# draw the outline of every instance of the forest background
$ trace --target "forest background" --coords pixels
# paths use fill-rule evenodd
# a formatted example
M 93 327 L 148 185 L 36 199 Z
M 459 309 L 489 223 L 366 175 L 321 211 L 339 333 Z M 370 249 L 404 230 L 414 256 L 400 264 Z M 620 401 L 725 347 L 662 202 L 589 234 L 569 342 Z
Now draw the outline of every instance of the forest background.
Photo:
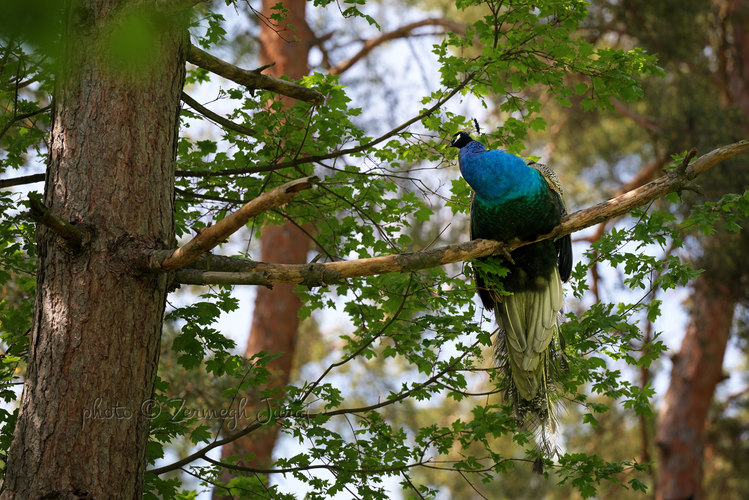
M 514 432 L 512 423 L 491 419 L 501 401 L 492 392 L 486 337 L 492 322 L 474 304 L 470 281 L 460 263 L 436 271 L 369 278 L 351 287 L 255 286 L 233 298 L 240 286 L 195 287 L 187 273 L 167 304 L 156 394 L 163 417 L 150 419 L 149 472 L 142 471 L 147 496 L 189 498 L 182 486 L 219 498 L 339 493 L 343 497 L 368 497 L 403 488 L 403 496 L 449 498 L 745 498 L 749 495 L 745 366 L 747 307 L 746 233 L 736 231 L 743 221 L 730 215 L 748 201 L 722 196 L 749 190 L 749 168 L 742 154 L 715 166 L 696 180 L 701 191 L 654 202 L 648 209 L 572 235 L 579 266 L 566 306 L 572 313 L 566 332 L 574 360 L 569 386 L 587 395 L 567 404 L 560 444 L 568 455 L 542 479 L 530 474 L 524 445 L 530 436 Z M 254 219 L 216 252 L 268 263 L 330 262 L 456 243 L 467 239 L 467 192 L 445 140 L 476 116 L 486 139 L 555 167 L 574 211 L 646 184 L 694 146 L 701 154 L 747 137 L 749 102 L 749 6 L 743 1 L 590 2 L 583 17 L 579 2 L 495 2 L 481 3 L 397 2 L 316 6 L 292 0 L 282 4 L 197 4 L 190 18 L 192 43 L 242 68 L 265 67 L 261 73 L 298 80 L 324 94 L 324 103 L 273 86 L 257 93 L 209 73 L 208 57 L 190 51 L 179 141 L 175 142 L 178 172 L 214 172 L 175 178 L 175 232 L 182 243 L 259 194 L 286 181 L 314 174 L 323 178 L 315 193 Z M 3 188 L 31 188 L 48 160 L 55 51 L 56 21 L 41 10 L 60 8 L 52 2 L 15 18 L 34 20 L 35 30 L 3 24 Z M 4 191 L 2 332 L 7 381 L 3 450 L 11 447 L 20 382 L 26 379 L 36 271 L 33 229 L 19 195 Z M 542 70 L 525 60 L 462 84 L 486 54 L 487 34 L 528 33 L 534 23 L 567 33 L 535 32 L 577 53 L 556 53 L 545 44 L 542 61 L 560 72 Z M 207 444 L 234 434 L 233 419 L 186 418 L 188 409 L 232 408 L 246 399 L 264 424 L 248 436 L 196 457 Z M 145 22 L 110 44 L 127 47 L 114 54 L 134 74 L 152 33 Z M 431 387 L 409 385 L 421 375 L 437 373 L 465 351 L 476 360 Z M 582 42 L 595 49 L 599 61 L 611 57 L 606 69 L 574 63 Z M 351 418 L 336 422 L 308 415 L 343 407 Z M 314 394 L 317 401 L 294 407 L 295 397 Z M 385 135 L 379 149 L 354 147 Z M 399 402 L 376 407 L 391 394 L 407 394 Z M 705 271 L 698 275 L 677 264 L 677 258 Z M 267 172 L 246 170 L 250 164 L 275 166 Z M 441 461 L 424 460 L 427 450 L 436 450 Z M 489 426 L 492 437 L 479 438 L 481 426 Z M 379 455 L 378 473 L 365 472 Z M 422 112 L 436 102 L 442 103 L 433 115 Z M 418 438 L 432 425 L 432 434 L 421 444 Z M 236 353 L 253 362 L 248 370 Z M 726 348 L 733 354 L 724 369 Z

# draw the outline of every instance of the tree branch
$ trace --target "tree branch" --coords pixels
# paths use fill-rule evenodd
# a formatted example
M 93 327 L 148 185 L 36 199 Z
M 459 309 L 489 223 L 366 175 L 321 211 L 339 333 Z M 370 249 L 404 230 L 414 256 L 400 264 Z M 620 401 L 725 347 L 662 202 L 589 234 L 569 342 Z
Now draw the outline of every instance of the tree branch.
M 59 236 L 58 243 L 62 244 L 67 250 L 73 253 L 78 253 L 84 244 L 88 239 L 88 233 L 76 227 L 66 220 L 52 213 L 42 202 L 38 195 L 29 194 L 29 200 L 30 206 L 29 217 L 39 224 L 42 224 L 48 227 Z
M 186 59 L 193 64 L 248 88 L 269 90 L 283 95 L 314 104 L 320 104 L 323 100 L 323 95 L 316 91 L 294 83 L 262 74 L 258 71 L 251 71 L 240 68 L 224 61 L 194 46 L 191 46 Z
M 181 268 L 189 264 L 205 253 L 209 251 L 246 224 L 249 219 L 269 210 L 288 203 L 299 191 L 311 188 L 319 179 L 313 176 L 294 180 L 259 196 L 214 225 L 205 228 L 190 241 L 181 247 L 174 250 L 160 251 L 149 250 L 143 253 L 142 257 L 147 270 L 160 270 L 167 271 Z
M 748 149 L 749 142 L 742 141 L 737 143 L 719 148 L 697 159 L 688 166 L 683 165 L 650 183 L 592 207 L 574 213 L 562 219 L 561 223 L 550 233 L 528 242 L 514 241 L 504 243 L 488 240 L 475 240 L 428 250 L 348 261 L 291 265 L 255 262 L 216 256 L 205 257 L 201 263 L 196 263 L 205 269 L 183 268 L 173 274 L 173 279 L 178 283 L 199 285 L 212 284 L 242 284 L 270 286 L 274 283 L 296 283 L 308 286 L 323 286 L 338 283 L 348 278 L 399 272 L 409 272 L 491 255 L 546 239 L 560 237 L 624 214 L 655 199 L 670 193 L 685 190 L 694 190 L 698 187 L 690 181 L 717 163 Z
M 11 128 L 13 124 L 17 122 L 34 116 L 38 114 L 45 113 L 51 109 L 51 104 L 49 105 L 31 112 L 18 115 L 14 114 L 0 131 L 0 137 L 4 136 L 7 131 Z
M 185 92 L 182 92 L 181 100 L 201 114 L 226 128 L 252 137 L 258 133 L 254 130 L 238 124 L 228 119 L 223 117 L 203 106 Z
M 41 174 L 36 174 L 7 179 L 0 180 L 0 188 L 10 187 L 19 185 L 23 185 L 38 182 L 43 182 L 47 174 L 43 173 Z
M 643 128 L 655 133 L 660 136 L 665 135 L 663 130 L 656 124 L 655 120 L 641 115 L 635 112 L 613 97 L 609 99 L 609 100 L 619 114 L 630 119 Z
M 388 41 L 396 39 L 408 37 L 414 29 L 424 26 L 440 26 L 448 29 L 452 31 L 465 30 L 464 24 L 442 18 L 429 18 L 406 25 L 374 38 L 364 41 L 363 45 L 359 52 L 352 57 L 330 68 L 329 73 L 335 75 L 339 75 L 350 68 L 361 59 L 365 57 L 374 49 L 378 46 Z

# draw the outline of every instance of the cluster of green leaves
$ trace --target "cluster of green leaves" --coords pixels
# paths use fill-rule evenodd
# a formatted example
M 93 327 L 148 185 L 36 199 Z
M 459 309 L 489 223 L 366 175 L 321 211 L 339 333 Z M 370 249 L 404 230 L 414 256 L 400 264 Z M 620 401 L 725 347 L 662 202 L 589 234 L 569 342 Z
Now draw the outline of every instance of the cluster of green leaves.
M 275 466 L 294 470 L 295 477 L 312 487 L 311 498 L 324 498 L 331 492 L 354 487 L 367 498 L 389 498 L 389 493 L 381 487 L 385 477 L 402 477 L 407 482 L 411 469 L 428 464 L 455 446 L 466 448 L 475 442 L 484 442 L 486 453 L 492 454 L 485 435 L 504 435 L 514 430 L 514 422 L 507 416 L 499 418 L 495 406 L 488 406 L 485 412 L 473 412 L 473 419 L 463 423 L 460 419 L 449 428 L 435 425 L 407 430 L 393 424 L 383 417 L 409 401 L 428 403 L 446 397 L 459 400 L 469 396 L 470 373 L 483 370 L 482 347 L 491 346 L 490 336 L 474 320 L 473 291 L 466 289 L 463 277 L 451 278 L 440 268 L 415 275 L 401 274 L 370 277 L 337 287 L 338 296 L 352 296 L 344 308 L 354 328 L 354 334 L 343 337 L 342 358 L 316 380 L 297 387 L 287 387 L 288 410 L 312 400 L 303 418 L 295 420 L 283 429 L 305 445 L 306 450 L 290 459 L 280 459 Z M 326 380 L 340 370 L 352 369 L 349 365 L 366 364 L 376 359 L 385 360 L 390 358 L 406 361 L 404 371 L 382 391 L 359 397 L 363 401 L 357 406 L 348 405 L 349 399 L 339 386 Z M 316 309 L 332 299 L 325 291 L 311 290 L 306 293 L 305 310 Z M 306 466 L 321 462 L 334 473 L 331 480 L 306 475 Z M 487 469 L 487 465 L 468 457 L 458 462 L 451 468 L 469 471 Z
M 684 286 L 701 273 L 680 260 L 672 251 L 682 246 L 681 228 L 672 215 L 664 211 L 649 212 L 637 209 L 630 214 L 635 221 L 623 229 L 614 228 L 591 246 L 586 255 L 591 264 L 606 262 L 612 267 L 622 269 L 626 277 L 622 283 L 638 296 L 637 302 L 595 303 L 582 315 L 568 314 L 568 322 L 562 325 L 570 356 L 570 370 L 564 380 L 566 391 L 577 394 L 577 400 L 590 411 L 582 418 L 594 426 L 598 424 L 595 415 L 609 411 L 608 405 L 590 402 L 578 389 L 588 384 L 593 392 L 615 400 L 621 400 L 624 407 L 633 410 L 636 415 L 653 416 L 648 402 L 655 392 L 649 384 L 643 387 L 626 380 L 620 371 L 612 368 L 615 362 L 622 361 L 631 366 L 646 369 L 666 351 L 667 347 L 659 338 L 660 334 L 656 333 L 646 342 L 638 326 L 641 320 L 653 322 L 660 316 L 661 300 L 646 300 L 654 291 L 672 289 L 679 285 Z M 574 273 L 573 291 L 580 299 L 588 286 L 582 279 L 588 267 L 579 263 Z M 713 211 L 714 203 L 695 207 L 693 218 L 704 220 L 706 211 Z M 737 197 L 729 195 L 727 203 L 730 207 L 736 203 Z
M 377 140 L 367 136 L 350 121 L 362 111 L 350 106 L 350 100 L 334 76 L 315 74 L 302 79 L 301 83 L 326 95 L 325 103 L 315 106 L 300 101 L 289 107 L 268 91 L 252 95 L 247 90 L 233 89 L 226 91 L 225 98 L 236 102 L 231 119 L 261 131 L 255 138 L 227 131 L 222 144 L 209 140 L 194 141 L 182 136 L 178 150 L 179 173 L 176 186 L 186 193 L 177 199 L 176 230 L 178 237 L 187 234 L 190 227 L 200 228 L 208 217 L 220 220 L 234 204 L 246 202 L 264 192 L 292 179 L 316 173 L 324 177 L 317 190 L 302 193 L 283 211 L 269 211 L 253 220 L 257 232 L 266 224 L 279 224 L 289 219 L 299 225 L 312 224 L 315 241 L 327 258 L 346 257 L 364 257 L 401 251 L 411 242 L 403 228 L 412 213 L 417 221 L 426 221 L 434 213 L 414 192 L 406 192 L 378 166 L 367 172 L 343 159 L 343 152 L 349 150 L 351 157 L 363 157 L 372 151 L 368 146 Z M 396 159 L 410 163 L 435 153 L 422 145 L 409 154 L 399 150 L 400 141 L 390 141 L 374 153 L 380 162 L 389 161 L 389 167 L 397 167 Z M 321 158 L 317 171 L 310 163 L 309 158 Z M 197 118 L 193 111 L 183 110 L 184 117 Z M 279 169 L 283 164 L 292 164 L 289 168 Z
M 498 108 L 504 113 L 502 129 L 492 134 L 493 140 L 500 141 L 513 153 L 520 152 L 529 129 L 544 130 L 546 123 L 540 113 L 541 100 L 529 97 L 528 90 L 537 89 L 551 93 L 562 106 L 571 106 L 572 95 L 584 95 L 581 105 L 587 110 L 595 108 L 611 109 L 609 98 L 614 97 L 623 101 L 633 101 L 642 96 L 639 79 L 647 75 L 664 75 L 663 70 L 656 65 L 656 57 L 637 49 L 627 51 L 595 46 L 574 34 L 587 15 L 587 1 L 542 1 L 538 2 L 465 0 L 456 3 L 459 9 L 482 8 L 489 13 L 467 29 L 464 37 L 451 32 L 444 42 L 435 48 L 440 63 L 443 86 L 453 87 L 466 80 L 471 81 L 465 89 L 485 103 L 487 96 L 502 97 Z
M 34 275 L 36 269 L 35 250 L 33 243 L 34 225 L 14 214 L 19 198 L 6 192 L 0 192 L 0 260 L 0 286 L 5 292 L 0 302 L 0 340 L 5 347 L 0 358 L 0 398 L 6 403 L 13 403 L 18 395 L 13 389 L 19 382 L 19 377 L 24 371 L 27 357 L 36 283 Z M 17 416 L 18 409 L 0 408 L 0 449 L 5 456 L 10 446 Z
M 42 51 L 28 51 L 18 39 L 9 39 L 0 37 L 0 105 L 4 109 L 0 121 L 0 149 L 2 153 L 0 160 L 0 173 L 7 172 L 24 167 L 30 154 L 35 154 L 43 158 L 46 152 L 46 136 L 49 123 L 49 114 L 43 112 L 48 109 L 47 103 L 52 86 L 49 57 Z
M 238 300 L 231 296 L 231 291 L 227 287 L 204 294 L 200 298 L 209 299 L 175 309 L 166 316 L 166 321 L 185 321 L 185 325 L 180 328 L 180 334 L 173 340 L 172 349 L 179 354 L 178 363 L 188 370 L 199 366 L 207 355 L 211 355 L 212 359 L 208 364 L 208 371 L 220 376 L 228 370 L 233 371 L 236 367 L 236 358 L 228 355 L 229 351 L 235 346 L 234 341 L 225 337 L 216 329 L 211 327 L 223 312 L 230 312 L 238 308 Z
M 35 225 L 22 214 L 28 205 L 20 195 L 0 190 L 0 290 L 4 291 L 0 303 L 0 339 L 4 347 L 0 360 L 0 398 L 6 403 L 14 402 L 17 396 L 15 389 L 24 371 L 28 348 L 36 281 L 36 248 L 34 244 Z M 43 161 L 46 156 L 46 137 L 49 120 L 47 95 L 51 87 L 48 56 L 43 50 L 30 50 L 21 43 L 20 38 L 0 37 L 0 107 L 4 110 L 0 119 L 0 174 L 9 174 L 27 165 L 28 157 L 37 157 Z M 2 408 L 0 412 L 0 453 L 7 454 L 15 425 L 17 410 Z M 1 33 L 13 33 L 12 29 Z M 9 19 L 7 10 L 4 19 Z
M 562 478 L 559 485 L 569 482 L 578 489 L 583 498 L 590 498 L 595 496 L 597 492 L 596 486 L 605 481 L 619 485 L 625 488 L 631 488 L 635 491 L 646 493 L 647 487 L 643 482 L 636 478 L 632 478 L 625 484 L 621 477 L 630 470 L 644 472 L 650 464 L 640 464 L 635 461 L 616 463 L 607 462 L 595 455 L 587 455 L 582 453 L 565 454 L 560 460 Z
M 247 359 L 227 352 L 214 350 L 214 355 L 206 360 L 206 370 L 213 372 L 214 380 L 223 375 L 230 377 L 229 386 L 220 393 L 219 397 L 209 401 L 200 401 L 186 396 L 176 397 L 170 383 L 160 378 L 157 380 L 153 398 L 145 402 L 138 411 L 150 420 L 150 434 L 147 459 L 150 466 L 154 467 L 157 461 L 165 458 L 165 447 L 184 440 L 191 446 L 208 446 L 223 428 L 236 431 L 238 426 L 248 423 L 245 408 L 235 402 L 251 388 L 267 386 L 271 374 L 266 365 L 279 355 L 261 352 Z M 147 474 L 146 479 L 144 498 L 150 499 L 165 498 L 185 499 L 194 498 L 196 492 L 182 489 L 182 483 L 178 477 L 165 478 L 154 474 Z M 199 468 L 202 477 L 220 476 L 220 472 L 213 474 L 210 467 Z M 275 395 L 277 391 L 264 391 L 265 398 Z M 257 415 L 269 422 L 270 417 Z M 180 357 L 181 364 L 185 362 L 185 357 Z M 214 389 L 219 390 L 218 384 Z M 237 459 L 229 462 L 236 463 Z
M 738 232 L 742 230 L 740 222 L 749 216 L 749 191 L 746 191 L 743 195 L 734 193 L 725 194 L 721 199 L 716 202 L 708 202 L 694 207 L 690 217 L 682 224 L 687 228 L 694 226 L 704 235 L 713 235 L 715 232 L 715 226 L 720 221 L 724 221 L 726 229 L 733 232 Z

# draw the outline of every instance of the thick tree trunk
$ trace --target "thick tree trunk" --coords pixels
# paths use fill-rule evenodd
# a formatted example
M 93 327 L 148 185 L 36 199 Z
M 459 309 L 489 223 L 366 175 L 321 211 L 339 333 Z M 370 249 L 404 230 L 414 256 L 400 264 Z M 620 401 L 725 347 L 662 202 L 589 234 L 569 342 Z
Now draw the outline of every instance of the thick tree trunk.
M 722 368 L 724 354 L 730 331 L 737 298 L 730 288 L 722 284 L 713 282 L 703 273 L 694 283 L 693 303 L 690 323 L 678 355 L 674 358 L 670 384 L 658 417 L 656 441 L 659 449 L 659 477 L 656 499 L 661 500 L 698 500 L 702 498 L 703 459 L 705 422 L 716 385 L 724 378 Z
M 690 322 L 679 354 L 675 359 L 669 388 L 658 418 L 656 438 L 659 450 L 659 475 L 656 499 L 661 500 L 699 500 L 704 497 L 702 490 L 706 419 L 708 410 L 712 402 L 716 385 L 723 379 L 722 364 L 735 308 L 740 296 L 738 289 L 743 266 L 739 266 L 733 271 L 723 270 L 723 280 L 709 271 L 700 276 L 695 283 Z M 716 80 L 723 90 L 727 104 L 749 112 L 749 29 L 749 0 L 730 0 L 721 5 L 720 14 L 721 28 L 724 34 L 730 33 L 733 40 L 729 42 L 727 36 L 723 38 L 723 44 L 718 50 L 721 70 Z M 704 258 L 720 262 L 725 269 L 739 259 L 736 252 L 731 254 L 730 245 L 711 245 L 707 243 Z M 740 192 L 743 188 L 734 184 L 732 188 Z
M 186 27 L 175 14 L 164 16 L 138 8 L 138 3 L 109 0 L 71 1 L 66 15 L 60 68 L 57 77 L 48 171 L 44 202 L 55 213 L 92 235 L 79 254 L 72 253 L 48 227 L 38 226 L 39 265 L 35 309 L 26 379 L 1 499 L 77 498 L 138 499 L 142 496 L 149 422 L 140 409 L 153 395 L 167 285 L 165 274 L 142 275 L 130 272 L 129 259 L 138 248 L 168 249 L 173 241 L 173 187 L 180 96 L 184 80 L 185 52 L 189 42 Z
M 301 304 L 299 297 L 293 292 L 295 284 L 275 284 L 272 289 L 258 288 L 251 329 L 245 355 L 249 357 L 259 352 L 284 353 L 267 366 L 273 375 L 270 386 L 282 388 L 288 384 L 297 344 L 299 322 L 298 315 Z M 295 27 L 295 31 L 288 31 L 283 26 L 277 31 L 262 22 L 260 38 L 262 46 L 260 57 L 261 65 L 277 63 L 267 71 L 274 77 L 286 75 L 294 81 L 308 74 L 308 56 L 314 37 L 306 21 L 306 0 L 284 0 L 283 4 L 289 11 L 285 22 Z M 296 264 L 305 263 L 310 246 L 310 239 L 294 224 L 288 222 L 282 225 L 263 227 L 261 235 L 261 262 Z M 278 427 L 272 425 L 222 447 L 222 458 L 234 456 L 243 457 L 250 452 L 256 458 L 249 465 L 257 467 L 266 467 L 270 464 L 272 452 L 278 433 Z M 247 406 L 265 409 L 265 403 L 259 400 L 257 394 L 248 394 Z M 269 17 L 277 0 L 262 0 L 262 14 Z M 225 490 L 215 489 L 214 498 L 223 498 Z M 222 476 L 223 481 L 228 482 L 232 475 L 227 471 Z M 283 98 L 289 107 L 295 102 L 289 98 Z

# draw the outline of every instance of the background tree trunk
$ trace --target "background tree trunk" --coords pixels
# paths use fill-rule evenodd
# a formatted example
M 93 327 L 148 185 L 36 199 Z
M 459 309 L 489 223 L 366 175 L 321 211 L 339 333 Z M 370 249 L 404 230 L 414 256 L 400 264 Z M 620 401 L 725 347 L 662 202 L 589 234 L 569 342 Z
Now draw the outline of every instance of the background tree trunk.
M 706 250 L 696 266 L 708 269 L 696 281 L 693 288 L 691 318 L 679 353 L 674 359 L 670 384 L 658 417 L 656 441 L 659 450 L 657 500 L 703 499 L 703 468 L 707 414 L 713 399 L 716 385 L 724 378 L 722 366 L 736 305 L 747 297 L 741 291 L 742 276 L 746 276 L 745 253 L 746 243 L 723 231 L 720 237 L 705 238 L 703 245 Z M 749 0 L 730 0 L 716 3 L 718 30 L 722 35 L 719 53 L 720 71 L 713 81 L 722 91 L 726 104 L 742 110 L 746 114 L 749 109 L 749 53 L 747 49 L 749 10 Z M 711 171 L 706 192 L 718 198 L 721 190 L 739 192 L 747 188 L 745 175 L 734 172 L 721 178 Z
M 185 53 L 188 42 L 186 26 L 174 14 L 165 17 L 137 7 L 136 2 L 94 0 L 86 2 L 72 1 L 66 15 L 60 68 L 56 81 L 55 104 L 44 202 L 51 211 L 92 234 L 81 254 L 69 253 L 54 232 L 39 224 L 37 235 L 39 268 L 27 374 L 1 499 L 78 498 L 138 499 L 142 496 L 149 423 L 139 409 L 153 394 L 167 284 L 166 274 L 132 274 L 129 259 L 138 248 L 169 248 L 173 240 L 173 186 L 180 97 L 184 81 Z M 145 41 L 141 30 L 139 39 L 128 27 L 147 26 Z
M 656 498 L 660 500 L 697 500 L 702 498 L 704 435 L 706 419 L 716 385 L 725 378 L 722 370 L 724 354 L 729 336 L 737 298 L 730 288 L 720 283 L 711 283 L 706 272 L 694 283 L 694 288 L 691 320 L 678 355 L 674 357 L 670 384 L 658 417 L 656 441 L 659 449 L 659 481 Z
M 284 353 L 267 366 L 274 376 L 268 387 L 283 387 L 288 384 L 297 345 L 299 321 L 298 313 L 302 303 L 294 292 L 295 284 L 275 284 L 272 289 L 258 287 L 249 339 L 245 352 L 247 358 L 261 351 Z M 259 64 L 264 65 L 275 62 L 275 66 L 268 69 L 267 73 L 277 77 L 285 75 L 294 80 L 299 79 L 308 74 L 308 55 L 314 41 L 314 36 L 306 21 L 306 0 L 284 0 L 283 4 L 289 11 L 286 22 L 296 28 L 293 32 L 282 26 L 275 30 L 261 22 L 260 41 L 262 45 Z M 281 225 L 265 226 L 261 234 L 261 262 L 296 264 L 306 262 L 310 244 L 310 238 L 294 224 L 288 222 Z M 247 466 L 264 467 L 269 466 L 274 445 L 278 435 L 278 427 L 272 425 L 222 447 L 222 458 L 237 456 L 242 458 L 250 452 L 256 456 Z M 247 407 L 265 409 L 265 405 L 256 393 L 250 393 Z M 277 0 L 262 0 L 262 14 L 269 17 Z M 224 490 L 215 489 L 213 498 L 223 498 Z M 225 470 L 221 481 L 228 482 L 233 475 Z M 288 107 L 294 103 L 293 99 L 283 98 Z M 295 36 L 300 40 L 293 42 Z

